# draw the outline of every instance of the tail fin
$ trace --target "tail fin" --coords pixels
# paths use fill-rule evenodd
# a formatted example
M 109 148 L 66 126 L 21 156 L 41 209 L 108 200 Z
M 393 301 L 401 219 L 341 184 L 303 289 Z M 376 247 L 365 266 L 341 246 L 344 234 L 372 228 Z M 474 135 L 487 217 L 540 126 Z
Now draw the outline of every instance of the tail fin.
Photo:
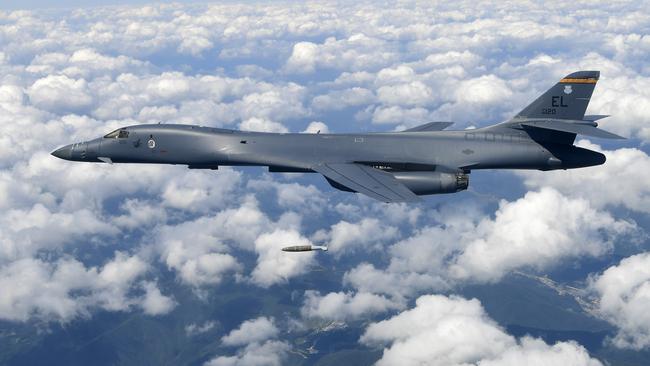
M 579 71 L 568 75 L 516 115 L 514 119 L 526 119 L 545 118 L 575 120 L 583 120 L 584 115 L 595 86 L 599 78 L 600 71 Z

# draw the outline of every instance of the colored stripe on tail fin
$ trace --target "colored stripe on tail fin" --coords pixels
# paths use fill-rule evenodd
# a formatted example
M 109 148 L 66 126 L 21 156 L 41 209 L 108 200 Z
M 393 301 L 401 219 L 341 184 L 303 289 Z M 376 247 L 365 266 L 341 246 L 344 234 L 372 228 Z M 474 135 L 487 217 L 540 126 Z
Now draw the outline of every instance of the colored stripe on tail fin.
M 600 75 L 600 71 L 579 71 L 568 75 L 562 79 L 556 84 L 515 116 L 515 119 L 552 119 L 583 120 L 588 104 Z

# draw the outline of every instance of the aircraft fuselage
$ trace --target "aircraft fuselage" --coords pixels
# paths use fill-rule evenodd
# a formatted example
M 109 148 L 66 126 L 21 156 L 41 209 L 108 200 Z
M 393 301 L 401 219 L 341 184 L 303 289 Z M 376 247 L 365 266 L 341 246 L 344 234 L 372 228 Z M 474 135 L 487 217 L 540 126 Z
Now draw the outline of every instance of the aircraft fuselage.
M 315 164 L 331 162 L 353 162 L 399 170 L 427 170 L 439 167 L 461 167 L 466 170 L 483 169 L 567 169 L 602 164 L 605 158 L 602 154 L 570 145 L 541 144 L 531 139 L 525 131 L 508 130 L 501 132 L 490 129 L 456 131 L 369 133 L 371 134 L 312 134 L 247 132 L 186 125 L 172 125 L 156 124 L 131 126 L 123 129 L 129 135 L 125 137 L 104 137 L 85 142 L 68 145 L 54 152 L 54 155 L 68 160 L 94 162 L 134 163 L 181 164 L 196 168 L 214 169 L 220 166 L 267 166 L 273 171 L 310 171 Z

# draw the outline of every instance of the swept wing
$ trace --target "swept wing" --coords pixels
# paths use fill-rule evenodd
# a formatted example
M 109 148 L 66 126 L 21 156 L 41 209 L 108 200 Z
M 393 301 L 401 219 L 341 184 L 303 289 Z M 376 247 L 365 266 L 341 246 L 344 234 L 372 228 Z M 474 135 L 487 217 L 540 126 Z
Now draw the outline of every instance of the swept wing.
M 453 122 L 431 122 L 429 123 L 424 124 L 402 131 L 403 132 L 422 132 L 437 131 L 441 131 L 454 124 Z
M 411 202 L 420 201 L 421 199 L 389 173 L 383 171 L 369 166 L 355 163 L 323 163 L 312 167 L 313 170 L 323 175 L 327 178 L 354 191 L 364 194 L 372 198 L 385 202 Z

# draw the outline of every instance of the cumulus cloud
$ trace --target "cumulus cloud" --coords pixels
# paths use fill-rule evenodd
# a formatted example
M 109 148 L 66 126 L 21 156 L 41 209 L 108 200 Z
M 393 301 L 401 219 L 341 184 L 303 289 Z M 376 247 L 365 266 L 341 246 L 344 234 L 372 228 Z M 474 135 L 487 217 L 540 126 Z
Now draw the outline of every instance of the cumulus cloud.
M 323 192 L 314 185 L 304 185 L 297 183 L 287 183 L 274 180 L 267 175 L 262 179 L 249 180 L 247 186 L 261 193 L 270 190 L 275 191 L 277 198 L 277 204 L 281 207 L 291 209 L 301 213 L 314 212 L 321 212 L 326 206 L 326 201 Z
M 400 4 L 389 9 L 365 4 L 349 4 L 345 6 L 286 4 L 213 4 L 192 8 L 176 4 L 113 9 L 78 9 L 70 15 L 76 22 L 59 22 L 35 13 L 7 14 L 2 30 L 6 40 L 2 52 L 3 65 L 28 65 L 18 70 L 42 77 L 63 75 L 91 79 L 108 74 L 115 77 L 122 73 L 122 80 L 138 80 L 141 74 L 155 73 L 154 78 L 174 76 L 156 68 L 160 52 L 165 52 L 204 61 L 207 52 L 218 50 L 220 59 L 239 61 L 243 58 L 249 70 L 265 70 L 264 75 L 274 74 L 269 65 L 281 65 L 286 73 L 276 73 L 283 78 L 292 78 L 293 74 L 313 75 L 322 70 L 333 70 L 337 81 L 348 80 L 348 90 L 365 90 L 353 105 L 378 103 L 373 96 L 382 89 L 381 97 L 389 103 L 426 105 L 434 117 L 491 120 L 504 117 L 520 108 L 550 83 L 549 76 L 560 77 L 570 69 L 600 67 L 610 76 L 602 78 L 593 106 L 617 115 L 612 121 L 615 131 L 628 131 L 639 137 L 648 136 L 643 106 L 648 102 L 646 68 L 643 56 L 648 43 L 635 28 L 645 25 L 635 14 L 641 10 L 638 4 L 617 4 L 584 12 L 578 7 L 564 10 L 582 26 L 573 28 L 561 20 L 544 16 L 546 9 L 534 4 L 522 9 L 506 3 L 497 6 L 479 5 L 473 10 L 482 12 L 480 20 L 439 3 L 424 9 Z M 96 116 L 134 115 L 145 108 L 160 108 L 161 99 L 152 99 L 133 88 L 124 90 L 118 85 L 97 81 L 93 100 L 103 104 L 92 113 Z M 250 115 L 246 101 L 218 105 L 209 117 L 207 107 L 199 117 L 188 107 L 175 120 L 202 117 L 206 120 L 229 119 L 240 112 L 236 119 L 275 118 L 256 105 L 261 115 Z M 204 96 L 193 86 L 190 95 L 185 92 L 190 76 L 176 82 L 181 98 L 198 98 L 204 106 L 215 100 Z M 291 111 L 304 115 L 305 109 L 292 102 L 274 110 L 276 115 Z M 498 15 L 506 11 L 514 16 L 512 22 L 502 22 Z M 275 100 L 278 105 L 292 99 L 290 92 Z M 340 103 L 326 103 L 313 105 L 335 109 Z M 152 86 L 148 91 L 159 97 L 158 91 L 166 91 Z M 334 96 L 329 90 L 319 90 L 318 94 Z M 192 68 L 191 62 L 177 67 Z M 342 101 L 355 99 L 345 96 Z
M 241 173 L 230 169 L 219 169 L 219 172 L 207 171 L 194 171 L 186 173 L 181 176 L 173 177 L 167 182 L 162 193 L 165 205 L 189 211 L 204 211 L 222 206 L 234 189 L 241 181 Z
M 414 81 L 410 83 L 386 86 L 380 87 L 377 91 L 379 101 L 389 105 L 393 104 L 402 105 L 420 105 L 427 104 L 431 101 L 432 91 L 430 88 L 420 81 Z
M 326 94 L 316 96 L 312 100 L 312 106 L 318 110 L 331 111 L 336 111 L 345 109 L 350 107 L 367 105 L 375 100 L 375 96 L 373 92 L 365 88 L 359 87 L 353 87 L 348 89 L 332 91 Z
M 84 79 L 75 79 L 62 75 L 50 75 L 36 81 L 27 91 L 31 102 L 37 107 L 41 107 L 49 110 L 63 112 L 69 112 L 80 111 L 93 104 L 93 99 L 90 93 L 87 83 Z
M 598 67 L 603 73 L 590 107 L 590 112 L 616 115 L 602 122 L 604 128 L 648 142 L 647 42 L 643 3 L 613 4 L 584 11 L 584 4 L 569 4 L 562 10 L 571 20 L 550 16 L 542 3 L 520 7 L 507 3 L 472 4 L 473 16 L 436 2 L 425 8 L 399 4 L 385 8 L 366 3 L 332 4 L 213 4 L 193 6 L 166 4 L 138 7 L 84 8 L 53 14 L 34 12 L 0 12 L 0 281 L 11 290 L 0 307 L 5 320 L 66 319 L 90 315 L 94 309 L 120 312 L 138 308 L 152 316 L 167 313 L 182 299 L 166 296 L 147 275 L 151 266 L 165 266 L 176 275 L 178 286 L 213 287 L 233 276 L 267 288 L 306 273 L 315 261 L 312 253 L 288 256 L 279 251 L 280 245 L 326 241 L 334 253 L 346 254 L 361 250 L 382 254 L 381 260 L 357 265 L 344 276 L 352 291 L 310 292 L 303 311 L 350 319 L 397 309 L 410 295 L 432 289 L 449 289 L 456 282 L 496 281 L 510 271 L 525 268 L 541 271 L 567 258 L 601 256 L 611 250 L 614 240 L 634 230 L 634 225 L 606 211 L 611 206 L 647 213 L 647 191 L 643 183 L 647 155 L 637 148 L 606 151 L 608 163 L 598 169 L 525 175 L 527 187 L 536 190 L 519 199 L 501 202 L 491 218 L 483 212 L 462 218 L 440 217 L 447 202 L 435 201 L 436 208 L 339 202 L 303 182 L 253 178 L 237 171 L 199 172 L 173 167 L 75 164 L 54 159 L 48 153 L 59 145 L 97 137 L 115 128 L 140 123 L 185 123 L 273 132 L 301 131 L 312 120 L 305 132 L 359 130 L 410 126 L 434 120 L 456 120 L 458 126 L 483 125 L 509 117 L 568 72 Z M 235 354 L 210 361 L 216 364 L 282 363 L 288 344 L 269 338 L 242 346 Z M 117 255 L 94 267 L 70 257 L 80 246 L 101 257 L 97 242 L 108 246 L 120 243 L 153 255 Z M 553 349 L 560 355 L 577 348 L 568 343 L 552 346 L 524 338 L 492 361 L 511 354 L 514 359 Z M 244 188 L 261 198 L 274 191 L 277 201 L 243 198 Z M 238 252 L 257 256 L 254 264 L 238 258 Z M 511 14 L 511 21 L 503 22 L 503 13 Z M 19 282 L 29 284 L 23 288 L 10 287 Z
M 139 285 L 136 281 L 148 271 L 149 265 L 137 256 L 129 256 L 118 251 L 114 258 L 100 267 L 86 267 L 80 262 L 71 258 L 65 258 L 52 263 L 30 258 L 20 259 L 0 268 L 0 283 L 3 289 L 3 296 L 0 302 L 0 319 L 25 321 L 33 317 L 64 322 L 82 316 L 89 316 L 91 311 L 98 308 L 109 311 L 128 311 L 136 307 L 142 308 L 146 314 L 157 315 L 164 314 L 172 310 L 175 305 L 174 301 L 161 293 L 154 282 L 148 281 Z M 138 289 L 144 290 L 145 294 L 141 297 L 136 294 Z
M 87 238 L 93 235 L 107 235 L 116 233 L 116 228 L 104 222 L 93 212 L 87 209 L 80 209 L 74 213 L 64 212 L 53 212 L 42 204 L 38 203 L 32 207 L 24 209 L 11 209 L 4 212 L 0 217 L 0 264 L 9 260 L 30 256 L 40 250 L 57 249 L 63 246 L 69 241 L 77 240 L 83 237 Z
M 331 292 L 325 295 L 321 295 L 318 291 L 312 290 L 305 291 L 305 298 L 304 303 L 301 309 L 301 313 L 304 317 L 328 319 L 331 320 L 353 320 L 363 318 L 396 309 L 400 309 L 403 305 L 383 296 L 367 293 Z
M 281 124 L 267 119 L 255 118 L 251 118 L 244 121 L 239 125 L 239 129 L 245 131 L 249 131 L 268 132 L 285 133 L 289 130 Z
M 187 336 L 193 336 L 205 333 L 215 328 L 216 324 L 214 321 L 207 321 L 206 323 L 200 324 L 192 323 L 186 326 L 185 328 L 185 332 Z
M 136 229 L 140 227 L 148 227 L 158 222 L 162 222 L 166 221 L 167 217 L 166 211 L 154 202 L 149 202 L 136 199 L 126 199 L 119 209 L 124 213 L 111 219 L 112 223 L 122 228 L 132 229 Z
M 119 55 L 115 57 L 103 54 L 92 48 L 82 48 L 69 54 L 65 53 L 46 53 L 36 55 L 29 65 L 25 69 L 30 73 L 37 74 L 49 74 L 59 72 L 64 75 L 70 77 L 82 77 L 85 79 L 89 77 L 102 75 L 107 73 L 112 74 L 128 71 L 133 72 L 140 71 L 144 71 L 149 67 L 148 63 L 123 55 Z
M 433 119 L 432 114 L 425 108 L 420 107 L 406 108 L 399 106 L 379 106 L 373 110 L 369 109 L 366 111 L 371 112 L 372 116 L 371 118 L 373 123 L 382 124 L 400 124 L 408 126 L 414 126 Z
M 333 225 L 328 233 L 329 239 L 328 249 L 335 253 L 353 252 L 359 250 L 381 250 L 387 242 L 398 237 L 399 233 L 398 229 L 394 226 L 382 224 L 377 218 L 365 218 L 355 223 L 345 221 L 341 221 Z
M 327 124 L 324 123 L 319 121 L 313 121 L 311 122 L 310 122 L 306 129 L 301 132 L 306 133 L 329 133 L 329 129 L 327 125 Z
M 291 348 L 287 342 L 274 340 L 270 340 L 263 343 L 253 343 L 239 350 L 235 356 L 219 356 L 205 363 L 204 366 L 249 366 L 254 365 L 277 366 L 281 366 L 286 358 L 288 353 Z
M 494 220 L 482 220 L 476 227 L 476 236 L 456 259 L 450 269 L 455 278 L 472 278 L 478 280 L 494 280 L 511 270 L 521 267 L 543 268 L 552 264 L 559 258 L 603 255 L 612 245 L 611 237 L 624 234 L 634 227 L 632 223 L 616 220 L 609 213 L 595 210 L 587 200 L 569 198 L 551 189 L 543 189 L 538 192 L 529 192 L 523 198 L 512 203 L 501 203 Z
M 239 328 L 233 330 L 221 339 L 223 344 L 229 346 L 239 346 L 246 345 L 253 342 L 259 342 L 274 338 L 278 335 L 279 331 L 277 327 L 276 327 L 272 318 L 260 317 L 259 318 L 248 320 L 242 323 Z
M 445 289 L 457 282 L 494 282 L 513 270 L 524 268 L 540 270 L 550 267 L 567 258 L 596 257 L 606 254 L 612 247 L 614 238 L 636 234 L 635 223 L 615 219 L 610 213 L 593 208 L 587 200 L 569 198 L 550 188 L 530 193 L 513 202 L 502 200 L 493 218 L 471 215 L 441 215 L 441 226 L 429 226 L 416 231 L 412 236 L 398 241 L 389 248 L 391 255 L 390 263 L 384 271 L 371 264 L 361 264 L 345 274 L 345 281 L 361 291 L 402 296 L 429 289 Z
M 292 53 L 287 62 L 286 66 L 288 70 L 300 73 L 306 73 L 313 72 L 315 68 L 318 55 L 318 46 L 311 42 L 298 42 L 293 47 Z
M 280 366 L 285 359 L 290 348 L 289 344 L 283 341 L 275 340 L 279 333 L 279 329 L 275 326 L 273 318 L 261 317 L 245 321 L 238 328 L 233 330 L 221 339 L 223 345 L 230 346 L 242 346 L 234 356 L 218 356 L 205 363 L 206 366 L 238 366 L 259 365 Z
M 607 160 L 605 164 L 600 166 L 566 171 L 552 171 L 541 174 L 537 172 L 522 172 L 516 173 L 523 177 L 527 187 L 534 188 L 548 186 L 553 187 L 567 195 L 584 198 L 597 207 L 621 206 L 634 211 L 646 213 L 650 212 L 650 188 L 646 183 L 650 178 L 650 157 L 643 151 L 637 148 L 622 148 L 614 150 L 607 150 L 586 140 L 580 140 L 577 145 L 604 153 Z
M 285 69 L 289 72 L 308 73 L 314 72 L 318 68 L 336 68 L 351 69 L 355 71 L 377 67 L 398 59 L 397 53 L 394 49 L 394 45 L 378 37 L 371 37 L 361 33 L 357 33 L 341 40 L 334 37 L 328 37 L 323 43 L 317 44 L 310 42 L 299 42 L 294 45 L 292 52 L 285 65 Z
M 508 334 L 487 315 L 477 299 L 467 300 L 456 296 L 428 295 L 417 298 L 415 307 L 386 320 L 370 324 L 359 341 L 370 346 L 385 345 L 382 357 L 376 365 L 520 365 L 532 362 L 540 364 L 587 365 L 591 366 L 602 365 L 598 360 L 591 358 L 585 348 L 574 342 L 558 342 L 553 345 L 548 345 L 542 340 L 529 337 L 518 339 Z
M 141 302 L 141 306 L 146 315 L 161 315 L 169 313 L 176 305 L 177 303 L 171 298 L 162 294 L 159 288 L 157 287 L 155 282 L 144 282 L 143 286 L 145 293 L 144 297 Z
M 221 126 L 240 120 L 244 121 L 252 119 L 248 124 L 271 119 L 282 119 L 301 116 L 306 113 L 302 103 L 305 89 L 296 84 L 275 85 L 256 81 L 247 78 L 237 79 L 208 75 L 188 75 L 178 72 L 167 72 L 159 75 L 144 75 L 122 74 L 114 79 L 98 78 L 93 80 L 90 85 L 101 103 L 89 112 L 95 117 L 105 119 L 116 119 L 133 118 L 138 116 L 147 117 L 153 122 L 159 122 L 154 119 L 164 117 L 166 122 L 200 123 Z
M 259 208 L 257 201 L 249 197 L 242 202 L 238 207 L 228 208 L 209 216 L 202 216 L 194 220 L 188 220 L 176 225 L 168 225 L 158 228 L 155 245 L 162 261 L 171 269 L 175 270 L 183 282 L 195 286 L 220 283 L 226 274 L 239 272 L 242 268 L 238 260 L 229 253 L 231 245 L 238 248 L 251 251 L 255 248 L 255 241 L 262 232 L 268 230 L 271 222 Z
M 633 349 L 638 350 L 650 347 L 650 316 L 647 311 L 650 304 L 650 252 L 644 252 L 624 259 L 618 264 L 606 269 L 603 273 L 590 278 L 589 288 L 598 298 L 597 314 L 617 327 L 618 331 L 611 341 L 616 347 Z
M 491 104 L 509 97 L 513 94 L 503 80 L 493 75 L 486 75 L 478 78 L 467 80 L 462 82 L 456 92 L 456 97 L 459 102 L 464 103 Z
M 636 137 L 647 143 L 650 139 L 650 117 L 647 113 L 647 109 L 650 105 L 650 93 L 646 87 L 650 81 L 646 70 L 639 75 L 619 64 L 607 69 L 597 87 L 595 95 L 589 109 L 605 114 L 611 114 L 610 118 L 600 121 L 603 127 L 627 137 Z M 594 57 L 604 63 L 611 65 L 611 61 L 598 57 Z M 632 49 L 621 53 L 633 53 Z M 611 42 L 619 42 L 620 35 L 617 40 Z
M 281 251 L 281 247 L 297 245 L 313 245 L 308 239 L 303 237 L 296 230 L 288 230 L 278 229 L 272 232 L 260 235 L 255 241 L 255 249 L 258 254 L 257 264 L 251 274 L 251 280 L 255 283 L 263 287 L 268 287 L 274 284 L 286 282 L 290 278 L 305 273 L 313 262 L 314 252 L 300 253 L 296 253 L 299 255 L 286 255 L 287 253 Z

